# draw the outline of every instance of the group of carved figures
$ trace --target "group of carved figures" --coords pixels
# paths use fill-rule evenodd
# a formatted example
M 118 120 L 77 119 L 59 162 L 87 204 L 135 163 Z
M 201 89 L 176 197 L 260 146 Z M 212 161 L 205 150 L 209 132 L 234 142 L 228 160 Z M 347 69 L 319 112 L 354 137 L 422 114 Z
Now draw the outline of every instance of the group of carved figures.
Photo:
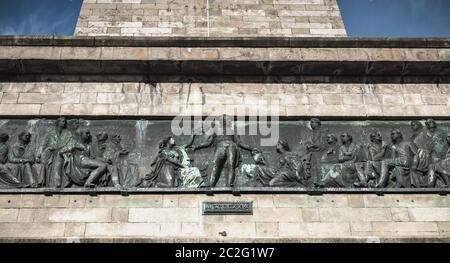
M 194 134 L 186 145 L 177 145 L 174 136 L 169 136 L 160 141 L 158 151 L 150 165 L 150 171 L 141 179 L 138 166 L 127 159 L 129 152 L 122 147 L 120 135 L 109 135 L 103 132 L 97 134 L 95 148 L 90 130 L 75 123 L 70 130 L 64 117 L 56 120 L 54 130 L 48 131 L 41 151 L 36 155 L 28 149 L 32 136 L 27 130 L 19 133 L 16 144 L 8 145 L 9 135 L 5 133 L 0 133 L 0 188 L 24 188 L 115 187 L 119 189 L 133 187 L 147 188 L 151 187 L 182 188 L 215 187 L 223 175 L 227 187 L 235 187 L 238 176 L 245 176 L 251 187 L 346 187 L 397 188 L 450 187 L 450 135 L 439 128 L 433 119 L 425 120 L 425 128 L 420 121 L 410 121 L 412 137 L 406 139 L 399 129 L 393 129 L 390 134 L 390 142 L 385 142 L 379 130 L 373 130 L 368 134 L 368 144 L 355 144 L 350 133 L 343 133 L 338 136 L 323 128 L 320 120 L 316 118 L 310 119 L 311 139 L 303 142 L 304 150 L 293 152 L 286 140 L 280 139 L 276 145 L 277 159 L 276 165 L 269 165 L 262 150 L 244 143 L 238 135 L 214 132 L 206 134 L 202 143 L 194 144 Z M 214 147 L 209 169 L 194 167 L 188 153 L 210 147 Z M 249 151 L 254 163 L 242 164 L 242 150 Z M 224 129 L 232 126 L 232 120 L 224 115 L 221 121 Z
M 37 188 L 41 187 L 56 188 L 108 186 L 113 186 L 119 189 L 125 186 L 133 186 L 139 184 L 137 165 L 130 163 L 124 158 L 129 152 L 121 147 L 121 135 L 110 136 L 104 132 L 97 134 L 97 147 L 92 147 L 92 135 L 88 129 L 81 127 L 79 120 L 73 120 L 73 129 L 68 129 L 68 124 L 66 118 L 58 118 L 55 123 L 55 129 L 48 131 L 42 149 L 38 155 L 28 148 L 33 134 L 25 130 L 19 134 L 17 142 L 10 147 L 8 145 L 9 135 L 5 133 L 0 133 L 0 188 Z

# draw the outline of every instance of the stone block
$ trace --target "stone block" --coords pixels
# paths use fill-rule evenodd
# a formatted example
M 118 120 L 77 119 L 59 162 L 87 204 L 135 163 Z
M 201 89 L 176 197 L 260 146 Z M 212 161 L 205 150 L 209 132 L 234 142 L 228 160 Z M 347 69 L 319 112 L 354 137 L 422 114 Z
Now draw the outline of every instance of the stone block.
M 65 224 L 63 223 L 0 223 L 0 237 L 7 238 L 51 238 L 62 237 L 64 236 Z
M 14 195 L 0 195 L 0 208 L 20 208 L 21 201 L 20 196 Z
M 1 99 L 1 103 L 4 104 L 16 104 L 19 96 L 19 93 L 16 93 L 4 92 Z
M 183 208 L 191 208 L 200 207 L 200 201 L 198 196 L 194 195 L 179 195 L 178 198 L 178 207 Z
M 17 222 L 33 222 L 36 214 L 36 210 L 38 209 L 32 208 L 23 208 L 19 210 L 18 219 L 17 217 Z
M 279 225 L 279 237 L 303 237 L 308 236 L 308 231 L 307 226 L 306 224 L 294 223 L 286 223 L 280 222 Z
M 194 222 L 199 220 L 200 213 L 199 209 L 195 208 L 129 208 L 129 222 Z
M 166 208 L 178 207 L 178 205 L 179 199 L 177 195 L 164 195 L 163 198 L 163 207 Z
M 96 93 L 101 92 L 105 93 L 112 92 L 122 92 L 123 84 L 124 83 L 100 83 L 84 82 L 82 83 L 66 83 L 65 85 L 64 92 L 71 93 L 92 93 L 92 92 Z
M 450 221 L 450 208 L 440 207 L 438 208 L 432 207 L 428 208 L 409 208 L 409 214 L 412 222 L 413 221 Z
M 358 221 L 356 222 L 379 221 L 391 221 L 392 219 L 389 209 L 379 208 L 319 208 L 320 222 L 351 222 Z
M 119 105 L 111 104 L 65 104 L 61 106 L 61 115 L 118 115 L 120 111 L 119 110 Z
M 321 236 L 333 237 L 340 236 L 351 236 L 350 225 L 349 223 L 328 223 L 318 222 L 316 223 L 307 223 L 306 227 L 309 235 L 314 237 Z
M 424 103 L 420 94 L 403 94 L 404 101 L 406 105 L 422 105 Z
M 133 93 L 97 93 L 97 103 L 102 104 L 125 104 L 136 103 L 141 100 L 139 94 Z
M 364 199 L 362 195 L 348 195 L 348 202 L 350 207 L 355 207 L 359 208 L 361 207 L 365 207 Z
M 320 221 L 319 210 L 318 208 L 302 208 L 302 217 L 304 222 L 318 222 Z
M 38 113 L 42 116 L 49 115 L 60 115 L 60 113 L 61 105 L 57 104 L 42 104 L 41 106 L 40 113 Z
M 112 208 L 112 214 L 111 216 L 112 222 L 128 222 L 128 208 L 123 208 L 116 207 Z
M 46 209 L 37 209 L 34 221 L 37 222 L 111 222 L 111 209 L 107 208 L 48 208 Z
M 10 59 L 14 58 L 25 59 L 39 59 L 56 60 L 60 59 L 61 53 L 62 55 L 62 49 L 64 49 L 60 47 L 38 46 L 14 46 L 16 47 L 12 47 L 11 51 L 12 57 L 10 57 Z
M 20 209 L 5 208 L 7 209 L 1 208 L 0 211 L 0 223 L 9 222 L 16 222 L 18 218 L 19 210 Z
M 54 195 L 50 196 L 45 196 L 44 201 L 44 207 L 68 207 L 70 202 L 70 196 L 68 195 Z
M 343 94 L 342 97 L 342 103 L 348 105 L 360 105 L 364 104 L 363 99 L 363 98 L 362 94 Z
M 182 234 L 181 229 L 181 223 L 177 222 L 179 223 L 161 223 L 161 233 L 160 231 L 161 236 L 179 236 Z
M 204 225 L 203 223 L 204 235 L 213 238 L 222 238 L 225 240 L 229 238 L 234 238 L 255 237 L 256 235 L 256 228 L 255 223 L 229 223 L 225 224 L 221 223 L 215 223 L 211 224 L 209 223 Z M 227 237 L 225 237 L 219 233 L 224 234 L 225 231 Z
M 89 202 L 85 205 L 88 207 L 125 207 L 123 208 L 131 207 L 129 208 L 136 207 L 162 207 L 162 195 L 131 195 L 127 196 L 113 195 L 101 195 L 95 198 L 91 198 L 92 202 Z
M 33 208 L 38 208 L 43 206 L 45 197 L 42 195 L 29 195 L 23 194 L 25 195 L 21 195 L 20 200 L 20 207 L 23 208 L 23 207 L 28 208 L 28 207 Z
M 100 59 L 101 49 L 102 48 L 96 47 L 62 47 L 61 54 L 61 59 L 74 60 L 79 60 L 84 59 L 88 60 L 93 59 Z
M 193 235 L 198 236 L 202 235 L 203 231 L 202 225 L 198 223 L 188 223 L 184 222 L 182 223 L 181 224 L 181 234 L 184 235 Z
M 161 232 L 161 225 L 157 223 L 87 223 L 86 225 L 85 236 L 94 237 L 147 237 L 151 237 L 158 236 Z
M 279 229 L 279 224 L 275 222 L 276 223 L 256 223 L 256 236 L 261 237 L 277 237 L 279 232 L 278 227 Z
M 373 222 L 372 224 L 373 232 L 375 233 L 379 232 L 384 233 L 400 235 L 412 234 L 415 235 L 423 235 L 423 232 L 429 233 L 433 233 L 438 234 L 438 228 L 437 223 L 431 222 Z
M 36 103 L 40 104 L 45 103 L 61 103 L 61 95 L 59 94 L 51 93 L 47 94 L 41 93 L 20 93 L 18 100 L 18 103 Z M 71 102 L 73 103 L 77 103 L 76 100 L 75 102 Z
M 180 58 L 182 59 L 197 60 L 210 60 L 219 59 L 219 53 L 217 49 L 209 48 L 211 49 L 205 48 L 182 48 L 181 50 L 181 54 Z
M 80 97 L 79 103 L 84 104 L 96 103 L 97 101 L 97 93 L 79 93 Z
M 66 223 L 65 226 L 64 236 L 67 237 L 84 237 L 86 226 L 86 224 L 84 223 Z
M 391 209 L 392 220 L 396 222 L 403 222 L 410 221 L 409 213 L 407 208 L 391 208 L 390 211 Z

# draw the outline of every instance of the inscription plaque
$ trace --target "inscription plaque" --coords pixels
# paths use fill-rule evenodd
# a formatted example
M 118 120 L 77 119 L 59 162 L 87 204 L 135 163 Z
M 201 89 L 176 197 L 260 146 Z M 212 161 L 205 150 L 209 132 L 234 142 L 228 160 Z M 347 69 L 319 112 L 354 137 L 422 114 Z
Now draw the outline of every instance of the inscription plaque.
M 203 215 L 214 215 L 237 214 L 246 214 L 251 215 L 253 212 L 253 202 L 203 202 Z

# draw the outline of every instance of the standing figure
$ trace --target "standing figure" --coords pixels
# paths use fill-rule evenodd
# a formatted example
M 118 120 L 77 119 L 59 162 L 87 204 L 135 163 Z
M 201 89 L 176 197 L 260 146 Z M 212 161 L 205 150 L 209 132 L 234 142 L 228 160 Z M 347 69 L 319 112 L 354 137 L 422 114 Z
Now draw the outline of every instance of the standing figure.
M 422 144 L 423 136 L 423 126 L 421 122 L 417 120 L 414 120 L 410 122 L 410 126 L 412 133 L 410 140 L 418 145 Z
M 226 186 L 233 187 L 235 183 L 236 169 L 238 167 L 240 159 L 240 148 L 250 151 L 257 150 L 257 149 L 247 145 L 241 141 L 238 135 L 237 136 L 233 130 L 232 134 L 226 134 L 226 131 L 232 129 L 232 120 L 227 116 L 223 115 L 221 119 L 221 130 L 213 132 L 207 139 L 205 143 L 196 146 L 194 145 L 190 147 L 195 150 L 211 146 L 211 145 L 215 144 L 215 150 L 213 158 L 213 165 L 210 177 L 209 187 L 214 187 L 217 183 L 222 172 L 223 172 L 227 178 Z
M 417 153 L 417 146 L 413 143 L 404 141 L 403 136 L 400 130 L 396 129 L 391 131 L 392 149 L 392 158 L 383 160 L 381 162 L 381 172 L 379 181 L 374 186 L 378 188 L 387 186 L 389 182 L 389 179 L 395 180 L 395 187 L 402 187 L 407 188 L 411 187 L 411 181 L 410 172 L 416 170 L 418 161 L 416 157 Z M 392 172 L 392 176 L 389 176 L 389 172 Z
M 117 167 L 119 180 L 120 185 L 126 188 L 130 187 L 134 187 L 140 184 L 141 180 L 139 177 L 139 172 L 138 165 L 134 163 L 129 162 L 128 159 L 129 151 L 122 146 L 122 138 L 120 134 L 116 134 L 111 136 L 111 153 L 109 154 L 114 165 Z
M 11 147 L 11 151 L 9 153 L 9 162 L 13 164 L 15 169 L 16 178 L 20 178 L 19 180 L 26 184 L 30 185 L 31 187 L 36 188 L 42 186 L 44 182 L 44 167 L 40 163 L 39 157 L 35 157 L 30 148 L 28 147 L 31 140 L 31 134 L 27 131 L 22 131 L 18 136 L 18 141 Z
M 0 133 L 0 188 L 9 188 L 7 189 L 21 188 L 28 187 L 28 185 L 22 182 L 17 178 L 13 175 L 13 171 L 11 166 L 7 163 L 8 161 L 8 154 L 9 150 L 7 144 L 6 146 L 6 142 L 9 140 L 9 135 L 5 133 Z
M 365 168 L 364 173 L 367 179 L 367 184 L 371 180 L 378 181 L 380 177 L 381 169 L 381 161 L 388 157 L 390 151 L 389 146 L 383 139 L 380 131 L 374 131 L 369 134 L 370 143 L 367 146 L 367 155 L 368 159 L 365 164 Z M 365 186 L 368 184 L 361 185 L 360 182 L 356 182 L 355 185 L 357 187 Z
M 107 141 L 109 136 L 108 135 L 108 134 L 104 132 L 101 132 L 96 135 L 97 141 L 97 147 L 95 155 L 95 159 L 107 163 L 107 169 L 109 173 L 110 182 L 108 182 L 108 185 L 112 184 L 115 188 L 119 189 L 123 189 L 119 181 L 119 172 L 118 168 L 112 160 L 105 155 L 108 155 L 108 145 Z
M 312 132 L 311 141 L 307 142 L 306 147 L 308 153 L 310 153 L 311 161 L 311 169 L 312 183 L 315 184 L 321 180 L 321 158 L 327 146 L 326 140 L 327 130 L 322 127 L 321 121 L 317 118 L 310 118 L 310 125 Z
M 44 145 L 42 155 L 42 160 L 45 166 L 45 187 L 62 187 L 63 169 L 64 159 L 68 157 L 63 156 L 70 152 L 69 149 L 76 141 L 71 132 L 67 128 L 67 120 L 63 117 L 59 117 L 56 121 L 54 130 L 49 131 L 48 136 Z
M 309 178 L 308 172 L 310 171 L 309 166 L 310 165 L 309 160 L 304 159 L 300 156 L 296 154 L 291 152 L 288 143 L 282 140 L 279 140 L 276 147 L 277 152 L 279 155 L 279 167 L 275 171 L 275 177 L 268 183 L 272 187 L 302 187 L 307 186 L 307 181 Z
M 151 173 L 145 176 L 142 186 L 146 187 L 150 187 L 154 186 L 159 187 L 177 187 L 177 180 L 179 176 L 179 169 L 186 167 L 181 163 L 181 156 L 179 152 L 175 149 L 175 141 L 173 137 L 169 136 L 161 141 L 159 145 L 159 151 L 154 160 L 151 164 L 152 169 Z
M 428 172 L 428 181 L 429 179 L 428 186 L 431 187 L 435 187 L 438 179 L 441 179 L 443 183 L 442 187 L 449 187 L 450 185 L 450 133 L 448 133 L 446 139 L 447 144 L 449 147 L 447 151 L 446 157 L 444 159 L 434 163 L 430 165 L 430 168 Z

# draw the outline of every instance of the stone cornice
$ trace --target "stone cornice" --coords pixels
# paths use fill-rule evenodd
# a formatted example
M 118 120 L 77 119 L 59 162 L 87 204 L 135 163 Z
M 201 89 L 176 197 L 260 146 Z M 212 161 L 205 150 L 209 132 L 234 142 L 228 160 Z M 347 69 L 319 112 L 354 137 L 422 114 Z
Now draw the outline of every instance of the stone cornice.
M 315 37 L 241 37 L 133 37 L 96 37 L 74 36 L 67 37 L 59 36 L 0 36 L 0 46 L 76 46 L 99 47 L 109 46 L 116 47 L 268 47 L 313 48 L 450 48 L 450 38 L 337 38 Z

